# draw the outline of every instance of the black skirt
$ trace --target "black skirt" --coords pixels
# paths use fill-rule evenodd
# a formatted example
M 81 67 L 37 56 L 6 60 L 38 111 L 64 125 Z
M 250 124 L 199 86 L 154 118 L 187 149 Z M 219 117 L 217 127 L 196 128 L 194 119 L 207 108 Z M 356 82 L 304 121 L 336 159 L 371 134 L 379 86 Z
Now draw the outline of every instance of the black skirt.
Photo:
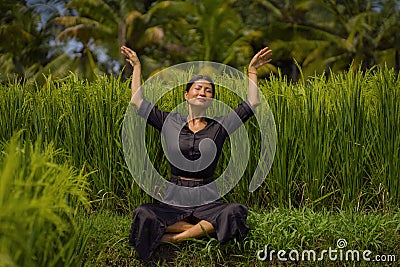
M 164 203 L 154 204 L 145 204 L 141 205 L 134 211 L 129 240 L 130 245 L 136 249 L 142 259 L 146 261 L 150 258 L 153 252 L 156 248 L 165 232 L 167 227 L 179 221 L 186 220 L 192 223 L 196 223 L 204 219 L 213 225 L 219 243 L 222 244 L 234 238 L 240 242 L 244 239 L 248 232 L 249 228 L 246 222 L 248 211 L 246 206 L 236 203 L 224 203 L 220 199 L 211 203 L 195 207 L 181 207 L 169 205 Z M 203 182 L 180 180 L 173 177 L 170 181 L 181 186 L 194 187 L 203 185 Z

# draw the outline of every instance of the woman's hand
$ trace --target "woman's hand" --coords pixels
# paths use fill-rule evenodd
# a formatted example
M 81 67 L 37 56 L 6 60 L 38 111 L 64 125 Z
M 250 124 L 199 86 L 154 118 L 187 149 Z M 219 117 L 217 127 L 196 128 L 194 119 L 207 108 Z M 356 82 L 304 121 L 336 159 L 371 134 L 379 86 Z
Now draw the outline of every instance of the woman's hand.
M 249 82 L 248 91 L 248 101 L 253 108 L 257 107 L 260 103 L 258 88 L 257 74 L 256 72 L 258 68 L 262 66 L 271 61 L 272 51 L 267 47 L 265 47 L 256 54 L 252 59 L 249 64 L 248 71 Z
M 136 53 L 131 49 L 125 46 L 122 46 L 121 49 L 121 53 L 127 57 L 126 59 L 127 63 L 128 61 L 132 67 L 135 68 L 135 66 L 140 66 L 140 62 L 138 57 Z
M 141 68 L 139 59 L 137 55 L 134 51 L 129 48 L 125 46 L 121 46 L 121 53 L 127 57 L 126 61 L 129 62 L 133 69 L 131 88 L 132 94 L 130 102 L 131 103 L 137 107 L 135 108 L 139 108 L 143 100 L 143 97 L 141 87 Z
M 271 58 L 272 54 L 272 50 L 271 50 L 267 47 L 265 47 L 256 54 L 254 56 L 250 62 L 248 69 L 249 71 L 253 71 L 254 72 L 259 68 L 272 60 Z

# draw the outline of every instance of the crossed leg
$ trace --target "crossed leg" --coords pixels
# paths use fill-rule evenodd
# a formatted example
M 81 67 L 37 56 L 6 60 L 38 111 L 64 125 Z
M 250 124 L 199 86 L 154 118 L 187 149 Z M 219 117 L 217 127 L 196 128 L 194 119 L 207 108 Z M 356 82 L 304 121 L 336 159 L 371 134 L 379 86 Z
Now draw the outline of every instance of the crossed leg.
M 188 238 L 194 238 L 203 236 L 207 233 L 209 234 L 215 232 L 213 225 L 209 222 L 205 220 L 201 220 L 201 221 L 194 225 L 189 223 L 185 221 L 180 221 L 166 228 L 166 232 L 161 239 L 161 242 L 166 242 L 177 243 L 182 241 Z
M 167 227 L 166 232 L 167 233 L 180 233 L 185 231 L 189 229 L 195 225 L 183 220 L 181 220 L 183 221 L 179 221 L 174 224 Z

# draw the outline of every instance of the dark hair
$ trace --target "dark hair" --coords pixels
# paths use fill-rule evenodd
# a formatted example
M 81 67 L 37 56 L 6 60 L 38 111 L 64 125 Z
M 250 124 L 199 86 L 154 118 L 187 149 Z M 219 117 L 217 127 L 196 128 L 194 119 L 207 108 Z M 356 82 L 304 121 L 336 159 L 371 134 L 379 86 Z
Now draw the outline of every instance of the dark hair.
M 209 76 L 203 75 L 196 75 L 192 77 L 186 85 L 185 92 L 189 92 L 189 91 L 191 87 L 196 81 L 200 80 L 204 80 L 208 81 L 211 85 L 213 93 L 213 97 L 215 94 L 215 85 L 213 81 Z

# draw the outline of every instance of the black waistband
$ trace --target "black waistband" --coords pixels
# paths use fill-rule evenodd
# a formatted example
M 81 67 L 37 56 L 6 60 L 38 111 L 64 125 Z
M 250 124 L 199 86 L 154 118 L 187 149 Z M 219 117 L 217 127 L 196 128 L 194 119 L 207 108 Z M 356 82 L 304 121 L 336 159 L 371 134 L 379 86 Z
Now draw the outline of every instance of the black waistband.
M 171 177 L 170 182 L 175 184 L 177 185 L 191 187 L 199 186 L 207 184 L 212 182 L 215 179 L 212 177 L 204 178 L 192 178 L 193 180 L 189 180 L 190 178 L 181 177 L 185 179 L 182 179 L 178 176 L 174 175 L 171 175 Z M 193 179 L 197 179 L 195 180 Z

